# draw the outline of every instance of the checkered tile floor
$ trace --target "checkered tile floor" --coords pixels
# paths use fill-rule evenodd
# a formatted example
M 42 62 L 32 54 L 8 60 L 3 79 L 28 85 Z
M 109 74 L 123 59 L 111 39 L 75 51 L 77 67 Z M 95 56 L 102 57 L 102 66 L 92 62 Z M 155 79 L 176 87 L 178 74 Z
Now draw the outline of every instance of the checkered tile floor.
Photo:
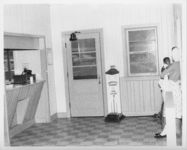
M 50 123 L 40 124 L 36 124 L 31 127 L 27 129 L 23 132 L 15 136 L 11 140 L 11 146 L 98 146 L 130 146 L 128 145 L 137 146 L 166 146 L 166 138 L 162 139 L 154 139 L 154 133 L 161 131 L 161 126 L 158 119 L 151 117 L 127 117 L 119 123 L 108 123 L 104 122 L 104 117 L 93 117 L 91 118 L 82 118 L 60 119 L 56 119 Z M 181 139 L 177 140 L 180 146 Z

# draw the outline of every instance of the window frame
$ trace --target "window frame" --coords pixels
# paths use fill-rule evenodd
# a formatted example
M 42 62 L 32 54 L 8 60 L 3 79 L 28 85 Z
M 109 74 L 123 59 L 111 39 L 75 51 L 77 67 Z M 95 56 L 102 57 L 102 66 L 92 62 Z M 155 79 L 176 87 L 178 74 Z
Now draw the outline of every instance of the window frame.
M 122 28 L 124 37 L 123 41 L 125 44 L 124 50 L 126 50 L 126 54 L 127 56 L 123 58 L 128 60 L 126 62 L 127 64 L 127 76 L 131 77 L 142 76 L 155 76 L 159 75 L 159 66 L 158 49 L 158 26 L 156 25 L 146 25 L 142 26 L 132 26 L 124 27 Z M 155 31 L 155 39 L 156 43 L 155 52 L 155 57 L 156 63 L 155 61 L 156 67 L 157 69 L 155 73 L 131 73 L 130 70 L 130 57 L 129 42 L 130 44 L 128 37 L 128 32 L 131 31 L 136 31 L 147 30 L 151 30 L 154 29 Z

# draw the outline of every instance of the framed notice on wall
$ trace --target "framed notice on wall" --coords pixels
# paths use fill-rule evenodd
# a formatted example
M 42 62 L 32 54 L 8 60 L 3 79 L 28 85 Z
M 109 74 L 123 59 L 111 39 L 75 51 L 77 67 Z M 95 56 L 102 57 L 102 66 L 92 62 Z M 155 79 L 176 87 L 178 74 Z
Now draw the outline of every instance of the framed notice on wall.
M 141 27 L 125 28 L 125 36 L 126 42 L 125 40 L 127 50 L 128 68 L 128 75 L 131 76 L 138 76 L 153 75 L 157 75 L 158 73 L 158 51 L 157 31 L 157 27 L 155 26 L 152 26 L 148 27 Z

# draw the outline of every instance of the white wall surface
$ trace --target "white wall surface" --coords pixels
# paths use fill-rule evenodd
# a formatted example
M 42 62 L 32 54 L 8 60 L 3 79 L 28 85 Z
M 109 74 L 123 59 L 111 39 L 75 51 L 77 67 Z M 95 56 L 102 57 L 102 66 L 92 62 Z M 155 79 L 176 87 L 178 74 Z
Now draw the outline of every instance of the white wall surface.
M 36 4 L 30 5 L 32 4 L 24 5 L 16 5 L 13 4 L 9 5 L 4 5 L 4 32 L 27 34 L 36 35 L 40 35 L 45 36 L 46 40 L 46 47 L 51 50 L 51 44 L 52 46 L 51 39 L 51 32 L 50 19 L 50 15 L 49 6 L 47 5 L 42 4 L 40 5 Z M 54 82 L 53 65 L 49 65 L 48 68 L 49 91 L 50 103 L 50 113 L 52 114 L 56 113 L 56 104 L 55 89 Z
M 110 65 L 116 65 L 120 72 L 120 77 L 125 77 L 127 73 L 126 70 L 127 66 L 126 61 L 127 58 L 124 58 L 124 54 L 126 51 L 123 46 L 123 42 L 122 29 L 123 26 L 140 25 L 158 25 L 159 55 L 159 64 L 161 67 L 163 57 L 170 56 L 170 52 L 173 42 L 173 26 L 172 5 L 147 5 L 129 5 L 119 4 L 89 5 L 85 5 L 76 4 L 72 5 L 51 5 L 51 21 L 52 37 L 54 61 L 55 82 L 57 105 L 57 112 L 66 112 L 65 86 L 64 79 L 63 66 L 62 43 L 62 32 L 71 31 L 76 31 L 88 29 L 93 29 L 102 28 L 103 30 L 105 61 L 105 70 L 107 70 Z
M 51 39 L 50 33 L 51 35 L 50 28 L 50 23 L 49 6 L 47 5 L 39 5 L 35 4 L 31 5 L 27 4 L 23 5 L 17 5 L 11 4 L 13 5 L 4 5 L 4 31 L 7 32 L 20 33 L 36 35 L 44 35 L 46 38 L 46 43 L 47 47 L 51 47 Z
M 40 51 L 38 50 L 31 50 L 29 51 L 14 51 L 14 66 L 15 74 L 19 74 L 20 76 L 21 72 L 22 74 L 23 68 L 25 65 L 30 69 L 32 70 L 32 74 L 37 74 L 41 76 L 41 70 L 40 55 Z

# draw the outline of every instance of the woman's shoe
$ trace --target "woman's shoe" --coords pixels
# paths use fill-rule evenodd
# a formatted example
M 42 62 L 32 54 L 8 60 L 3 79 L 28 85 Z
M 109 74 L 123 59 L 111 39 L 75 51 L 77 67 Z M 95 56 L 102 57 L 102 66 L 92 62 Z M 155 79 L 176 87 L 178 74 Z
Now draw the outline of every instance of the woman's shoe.
M 165 135 L 161 135 L 160 133 L 156 133 L 154 137 L 157 138 L 165 138 L 167 136 Z
M 155 136 L 157 136 L 161 134 L 161 132 L 157 132 L 159 133 L 155 133 Z

